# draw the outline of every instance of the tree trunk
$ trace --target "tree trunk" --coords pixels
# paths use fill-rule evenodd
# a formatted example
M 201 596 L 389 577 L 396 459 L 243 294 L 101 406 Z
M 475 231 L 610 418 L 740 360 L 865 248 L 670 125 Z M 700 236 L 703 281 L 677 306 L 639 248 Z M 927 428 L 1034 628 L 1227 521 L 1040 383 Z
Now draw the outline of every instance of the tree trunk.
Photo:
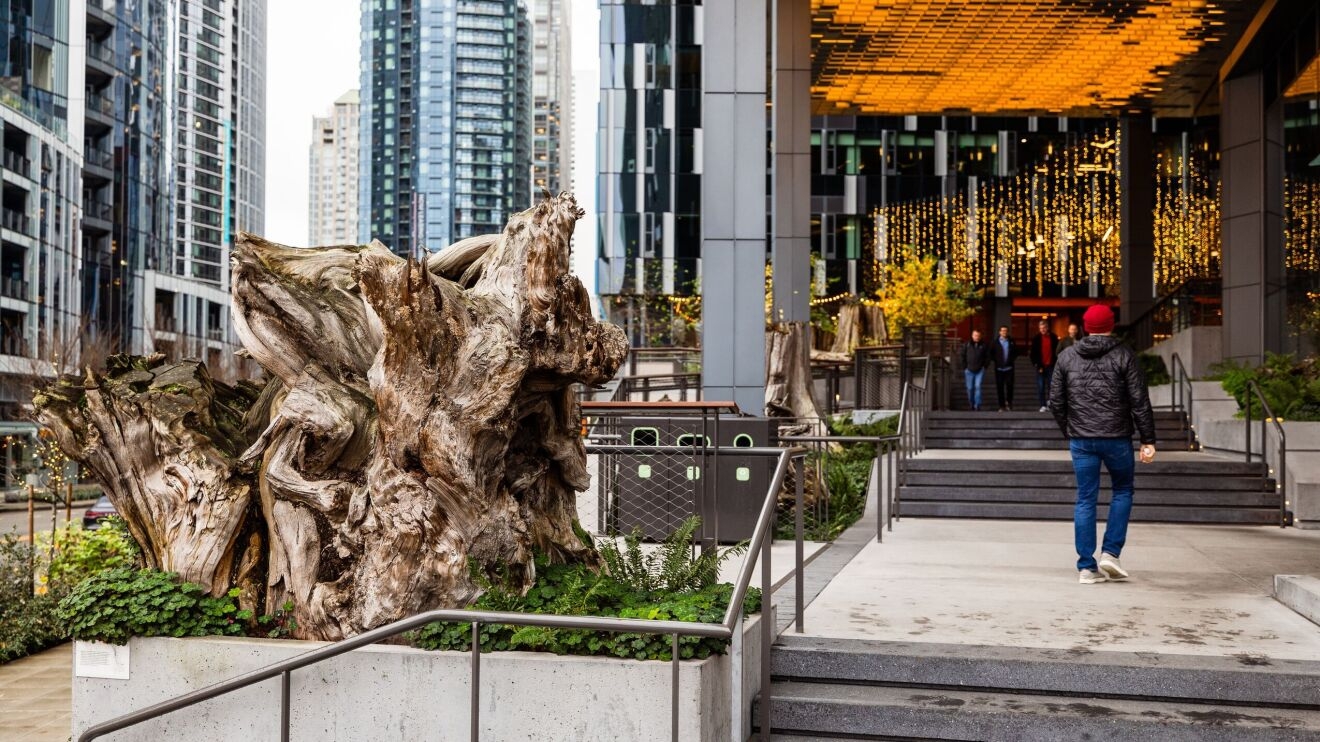
M 809 325 L 803 322 L 776 323 L 767 328 L 766 355 L 766 392 L 765 413 L 767 417 L 795 418 L 798 429 L 812 435 L 824 435 L 823 415 L 814 398 L 809 346 L 807 336 Z
M 585 452 L 579 433 L 574 383 L 598 384 L 612 377 L 628 351 L 620 329 L 594 321 L 585 289 L 569 272 L 569 238 L 581 211 L 566 193 L 512 218 L 501 236 L 469 239 L 421 264 L 395 256 L 382 246 L 295 249 L 241 234 L 233 256 L 233 321 L 247 351 L 273 378 L 259 404 L 254 393 L 245 423 L 260 434 L 228 439 L 211 480 L 232 482 L 187 497 L 169 477 L 140 477 L 133 487 L 107 487 L 136 534 L 150 532 L 153 516 L 141 503 L 165 499 L 192 513 L 215 507 L 210 501 L 232 491 L 227 508 L 247 511 L 269 543 L 255 552 L 265 575 L 265 608 L 292 602 L 299 637 L 332 640 L 433 608 L 465 606 L 479 593 L 472 569 L 525 590 L 534 581 L 534 551 L 556 560 L 594 561 L 596 554 L 575 535 L 575 491 L 588 487 Z M 133 454 L 161 424 L 145 409 L 142 422 L 96 471 L 105 483 L 136 465 L 164 469 L 168 463 L 153 453 Z M 71 444 L 121 421 L 92 404 L 86 410 L 49 418 Z M 232 563 L 235 537 L 215 535 L 213 545 L 194 547 L 205 562 Z M 144 541 L 155 554 L 179 549 L 168 538 Z M 208 584 L 216 593 L 234 582 L 218 572 Z
M 846 303 L 840 306 L 837 323 L 836 335 L 828 352 L 840 354 L 850 354 L 861 342 L 861 305 L 854 303 Z

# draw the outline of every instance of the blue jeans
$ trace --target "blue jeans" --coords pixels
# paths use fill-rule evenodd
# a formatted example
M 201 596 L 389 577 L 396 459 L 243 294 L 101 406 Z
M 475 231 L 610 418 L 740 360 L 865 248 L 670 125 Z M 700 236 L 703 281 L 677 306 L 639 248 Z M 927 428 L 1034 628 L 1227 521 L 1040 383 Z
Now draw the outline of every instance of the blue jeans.
M 1039 404 L 1043 407 L 1048 405 L 1049 393 L 1054 366 L 1053 365 L 1044 368 L 1043 372 L 1038 370 L 1036 377 L 1036 387 Z
M 1096 570 L 1098 565 L 1095 557 L 1096 541 L 1096 516 L 1100 479 L 1100 467 L 1102 462 L 1111 476 L 1112 494 L 1101 551 L 1118 557 L 1124 545 L 1132 505 L 1135 462 L 1131 440 L 1127 438 L 1075 438 L 1070 440 L 1069 447 L 1077 482 L 1077 498 L 1074 517 L 1076 550 L 1078 555 L 1077 568 L 1081 570 Z
M 975 372 L 965 369 L 964 371 L 968 400 L 974 410 L 978 410 L 981 408 L 982 398 L 981 390 L 983 377 L 985 372 L 984 368 Z

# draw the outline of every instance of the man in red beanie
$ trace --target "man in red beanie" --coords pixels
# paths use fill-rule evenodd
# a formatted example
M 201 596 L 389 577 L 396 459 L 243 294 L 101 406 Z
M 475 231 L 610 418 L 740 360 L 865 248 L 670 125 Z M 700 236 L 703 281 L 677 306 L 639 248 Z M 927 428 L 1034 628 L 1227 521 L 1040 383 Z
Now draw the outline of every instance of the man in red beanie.
M 1049 407 L 1068 442 L 1077 482 L 1077 498 L 1074 517 L 1079 582 L 1085 585 L 1129 578 L 1119 559 L 1125 540 L 1132 503 L 1135 466 L 1131 439 L 1135 428 L 1141 439 L 1141 462 L 1148 463 L 1155 457 L 1155 433 L 1154 418 L 1145 382 L 1133 351 L 1110 335 L 1114 327 L 1114 314 L 1109 307 L 1100 303 L 1087 309 L 1082 322 L 1088 335 L 1060 353 L 1052 380 Z M 1096 559 L 1096 511 L 1102 462 L 1111 477 L 1112 493 L 1099 563 Z

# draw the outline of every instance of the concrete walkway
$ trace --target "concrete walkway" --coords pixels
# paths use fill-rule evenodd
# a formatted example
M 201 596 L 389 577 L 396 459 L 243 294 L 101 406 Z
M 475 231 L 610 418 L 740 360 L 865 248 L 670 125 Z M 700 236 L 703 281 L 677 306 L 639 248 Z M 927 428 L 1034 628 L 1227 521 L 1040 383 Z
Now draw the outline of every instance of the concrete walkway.
M 71 643 L 65 643 L 38 654 L 0 665 L 0 738 L 8 742 L 65 742 L 70 738 L 72 694 L 71 684 L 73 655 Z
M 1272 599 L 1274 574 L 1320 574 L 1320 532 L 1281 528 L 1132 524 L 1122 563 L 1134 576 L 1125 583 L 1078 585 L 1071 522 L 1047 522 L 904 519 L 880 543 L 869 543 L 810 604 L 806 612 L 806 634 L 830 637 L 1053 648 L 1082 648 L 1142 652 L 1258 656 L 1320 661 L 1320 628 Z

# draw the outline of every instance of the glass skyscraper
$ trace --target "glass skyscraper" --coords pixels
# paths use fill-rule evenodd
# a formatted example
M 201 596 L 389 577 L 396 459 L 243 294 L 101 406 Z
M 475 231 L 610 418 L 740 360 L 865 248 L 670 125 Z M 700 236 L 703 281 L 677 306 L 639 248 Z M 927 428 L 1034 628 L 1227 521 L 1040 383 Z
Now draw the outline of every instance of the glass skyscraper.
M 528 206 L 531 153 L 531 75 L 530 30 L 525 9 L 515 0 L 364 0 L 362 7 L 359 242 L 378 238 L 399 254 L 418 254 L 423 249 L 436 250 L 465 237 L 499 231 L 510 213 Z
M 89 339 L 117 352 L 143 348 L 142 324 L 134 322 L 136 304 L 142 300 L 141 274 L 146 270 L 157 270 L 169 262 L 172 204 L 169 183 L 173 136 L 169 124 L 173 119 L 168 70 L 170 62 L 169 41 L 174 22 L 167 0 L 126 3 L 109 0 L 89 0 L 86 10 L 86 110 L 83 145 L 83 301 Z
M 700 253 L 702 85 L 701 6 L 668 1 L 645 5 L 620 2 L 601 2 L 601 82 L 597 205 L 599 212 L 598 288 L 611 319 L 633 329 L 633 343 L 651 331 L 638 329 L 658 320 L 667 327 L 671 308 L 665 296 L 696 294 Z

